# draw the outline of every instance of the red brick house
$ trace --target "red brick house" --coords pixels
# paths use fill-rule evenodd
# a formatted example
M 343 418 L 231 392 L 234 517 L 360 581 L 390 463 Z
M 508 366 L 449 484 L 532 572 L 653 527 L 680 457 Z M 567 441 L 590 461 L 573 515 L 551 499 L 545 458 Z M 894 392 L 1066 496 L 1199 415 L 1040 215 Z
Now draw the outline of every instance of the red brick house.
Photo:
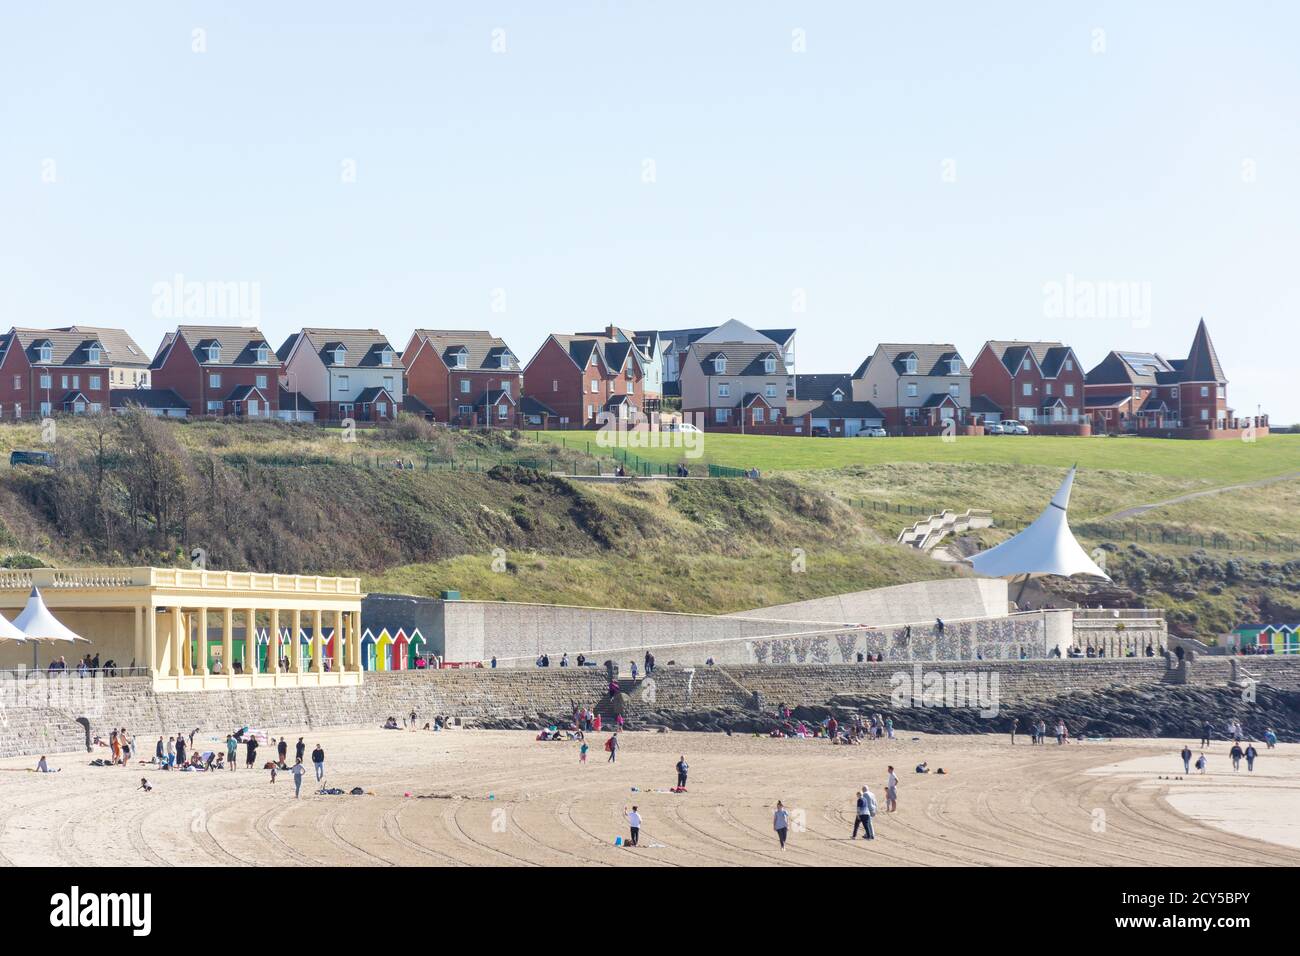
M 152 383 L 155 388 L 172 390 L 186 402 L 194 416 L 224 416 L 274 419 L 277 415 L 282 364 L 261 332 L 255 328 L 222 326 L 182 326 L 165 336 L 151 364 Z
M 523 391 L 523 376 L 516 356 L 503 340 L 486 331 L 416 329 L 402 354 L 406 395 L 427 411 L 432 420 L 461 426 L 514 427 L 517 423 L 517 404 Z M 500 415 L 502 407 L 509 409 L 504 418 Z
M 57 414 L 91 414 L 109 412 L 112 383 L 122 369 L 138 367 L 140 351 L 124 330 L 70 327 L 53 330 L 14 328 L 0 338 L 0 420 L 38 419 Z
M 1095 430 L 1109 433 L 1136 432 L 1173 437 L 1233 437 L 1248 427 L 1267 430 L 1267 418 L 1237 418 L 1227 403 L 1226 392 L 1227 379 L 1203 319 L 1199 322 L 1187 359 L 1166 359 L 1157 352 L 1113 351 L 1086 375 L 1085 407 Z
M 1016 419 L 1040 432 L 1052 431 L 1077 433 L 1086 426 L 1084 372 L 1073 350 L 1060 342 L 991 341 L 984 344 L 971 368 L 972 411 L 975 398 L 984 397 L 991 406 L 981 402 L 982 420 Z
M 605 336 L 588 336 L 551 334 L 524 368 L 524 395 L 553 414 L 552 426 L 566 428 L 597 427 L 603 422 L 597 417 L 606 412 L 630 422 L 642 416 L 644 371 L 640 353 L 634 343 Z

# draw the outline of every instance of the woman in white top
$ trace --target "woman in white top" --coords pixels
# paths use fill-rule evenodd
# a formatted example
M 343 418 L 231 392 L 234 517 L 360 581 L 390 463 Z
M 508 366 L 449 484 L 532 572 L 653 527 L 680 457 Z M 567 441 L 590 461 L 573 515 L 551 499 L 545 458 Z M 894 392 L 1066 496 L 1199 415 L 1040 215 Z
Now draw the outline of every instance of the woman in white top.
M 774 814 L 774 828 L 778 836 L 780 843 L 780 848 L 783 852 L 786 847 L 786 842 L 788 833 L 789 817 L 788 811 L 784 807 L 782 802 L 778 801 Z

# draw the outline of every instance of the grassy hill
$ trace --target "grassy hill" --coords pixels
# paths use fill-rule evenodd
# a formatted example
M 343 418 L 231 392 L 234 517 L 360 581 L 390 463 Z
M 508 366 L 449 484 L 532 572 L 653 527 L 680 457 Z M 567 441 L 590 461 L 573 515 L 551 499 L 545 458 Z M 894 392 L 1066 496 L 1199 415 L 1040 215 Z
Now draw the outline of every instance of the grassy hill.
M 188 564 L 192 548 L 205 550 L 209 567 L 361 575 L 366 589 L 430 593 L 457 588 L 467 597 L 723 612 L 963 572 L 892 543 L 902 528 L 934 510 L 987 508 L 996 526 L 971 537 L 988 546 L 1037 516 L 1070 463 L 1081 464 L 1071 509 L 1072 525 L 1087 548 L 1103 547 L 1113 576 L 1146 603 L 1166 607 L 1184 632 L 1209 636 L 1249 617 L 1300 614 L 1300 482 L 1294 479 L 1169 504 L 1130 517 L 1115 517 L 1122 509 L 1300 471 L 1300 436 L 1273 436 L 1253 444 L 1069 438 L 905 439 L 823 439 L 707 435 L 705 448 L 723 464 L 759 466 L 764 479 L 604 484 L 568 481 L 537 470 L 588 473 L 612 467 L 591 435 L 450 434 L 418 422 L 357 433 L 282 423 L 162 422 L 150 419 L 61 421 L 54 445 L 44 445 L 36 426 L 0 426 L 0 561 L 63 564 Z M 59 459 L 56 469 L 7 466 L 12 448 L 52 448 Z M 791 570 L 800 553 L 806 570 Z

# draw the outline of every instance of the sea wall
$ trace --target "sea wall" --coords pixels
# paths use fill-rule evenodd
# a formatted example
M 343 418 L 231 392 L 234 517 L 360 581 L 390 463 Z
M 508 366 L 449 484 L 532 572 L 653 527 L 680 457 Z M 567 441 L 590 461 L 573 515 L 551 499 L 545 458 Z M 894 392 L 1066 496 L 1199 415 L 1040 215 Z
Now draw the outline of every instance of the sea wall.
M 75 718 L 85 715 L 94 734 L 106 736 L 110 727 L 127 727 L 147 754 L 158 737 L 197 729 L 195 744 L 207 749 L 234 729 L 247 725 L 274 734 L 332 727 L 377 726 L 388 716 L 404 717 L 414 710 L 422 723 L 438 713 L 466 719 L 567 713 L 575 705 L 596 706 L 606 699 L 605 675 L 596 669 L 531 669 L 412 671 L 367 674 L 361 687 L 155 693 L 148 678 L 76 679 L 49 682 L 40 674 L 24 683 L 0 676 L 0 756 L 84 751 L 84 731 Z M 660 667 L 650 679 L 620 682 L 630 698 L 630 713 L 643 709 L 686 709 L 748 705 L 757 691 L 767 706 L 823 703 L 837 696 L 888 696 L 900 680 L 932 672 L 964 678 L 996 675 L 1000 706 L 1052 699 L 1072 692 L 1178 684 L 1184 675 L 1161 659 L 1129 659 L 1035 660 L 843 664 L 743 665 L 723 667 Z M 1252 658 L 1246 665 L 1251 674 L 1277 689 L 1300 690 L 1300 657 Z M 1232 675 L 1230 658 L 1198 659 L 1189 663 L 1184 677 L 1193 686 L 1225 686 Z

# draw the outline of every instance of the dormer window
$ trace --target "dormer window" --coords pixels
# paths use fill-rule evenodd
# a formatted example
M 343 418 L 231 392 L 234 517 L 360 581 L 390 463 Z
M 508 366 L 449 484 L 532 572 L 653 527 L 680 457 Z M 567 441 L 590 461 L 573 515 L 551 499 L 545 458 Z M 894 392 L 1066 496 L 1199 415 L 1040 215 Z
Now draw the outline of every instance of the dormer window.
M 333 351 L 333 364 L 336 366 L 344 366 L 346 359 L 346 349 L 340 345 Z
M 726 374 L 726 356 L 718 356 L 714 358 L 715 374 Z
M 52 362 L 52 347 L 50 343 L 46 342 L 41 344 L 39 349 L 40 359 L 41 362 Z
M 839 389 L 835 389 L 832 393 L 831 398 L 833 402 L 838 402 L 843 400 L 843 392 Z
M 256 352 L 256 359 L 259 364 L 266 364 L 269 359 L 269 347 L 264 343 L 258 345 Z
M 500 369 L 509 369 L 511 364 L 512 355 L 508 352 L 503 352 L 500 356 Z
M 391 366 L 393 359 L 393 353 L 391 349 L 385 346 L 381 352 L 381 361 L 384 366 Z
M 455 354 L 455 367 L 459 369 L 463 369 L 467 367 L 467 362 L 468 354 L 466 350 L 462 349 Z
M 101 360 L 101 350 L 99 344 L 92 344 L 88 350 L 88 362 L 91 364 L 99 364 Z
M 917 370 L 917 360 L 913 355 L 905 359 L 905 370 L 907 374 L 916 374 Z
M 951 375 L 960 375 L 960 370 L 961 362 L 960 358 L 951 358 L 949 361 Z
M 213 343 L 208 346 L 208 361 L 214 363 L 220 362 L 221 354 L 221 346 L 217 343 Z
M 775 373 L 776 360 L 774 356 L 768 355 L 764 361 L 764 369 L 766 374 L 771 374 Z

